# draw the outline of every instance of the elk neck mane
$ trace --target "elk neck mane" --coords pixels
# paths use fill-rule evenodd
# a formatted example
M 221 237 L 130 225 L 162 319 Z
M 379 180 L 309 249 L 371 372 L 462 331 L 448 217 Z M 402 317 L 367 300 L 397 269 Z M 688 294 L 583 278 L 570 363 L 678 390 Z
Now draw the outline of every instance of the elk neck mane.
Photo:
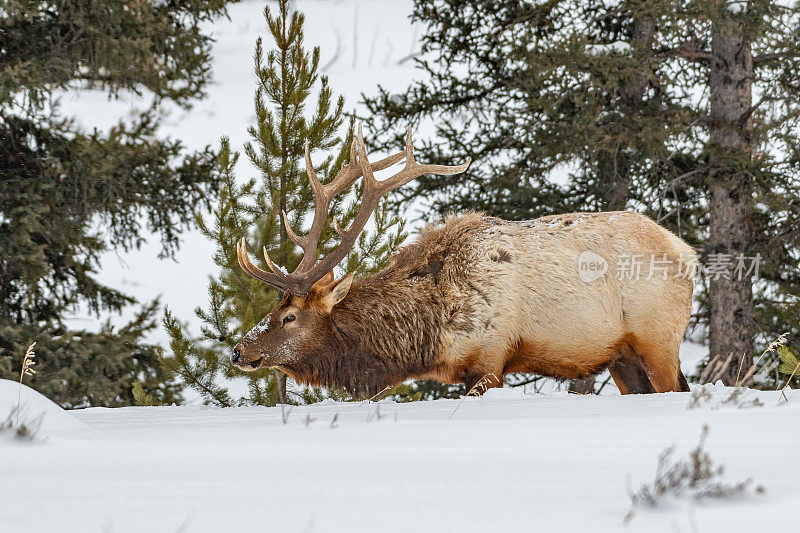
M 474 213 L 458 217 L 449 217 L 444 224 L 426 226 L 413 243 L 405 246 L 392 257 L 387 267 L 380 271 L 355 280 L 348 294 L 332 311 L 331 318 L 336 341 L 320 347 L 322 352 L 306 364 L 291 368 L 296 377 L 310 384 L 342 387 L 352 394 L 376 394 L 386 387 L 412 377 L 426 374 L 439 365 L 444 331 L 470 327 L 465 318 L 471 313 L 456 302 L 448 301 L 448 283 L 459 283 L 459 273 L 451 271 L 450 266 L 462 262 L 453 260 L 468 254 L 471 238 L 488 224 L 481 214 Z

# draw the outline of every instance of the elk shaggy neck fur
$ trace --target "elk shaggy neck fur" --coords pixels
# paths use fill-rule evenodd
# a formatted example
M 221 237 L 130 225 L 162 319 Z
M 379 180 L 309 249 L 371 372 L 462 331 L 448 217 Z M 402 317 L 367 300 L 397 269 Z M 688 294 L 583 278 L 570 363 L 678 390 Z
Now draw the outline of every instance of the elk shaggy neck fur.
M 330 318 L 336 334 L 335 342 L 321 347 L 318 356 L 291 368 L 291 372 L 298 380 L 325 386 L 340 386 L 354 394 L 374 394 L 409 377 L 425 377 L 435 373 L 441 365 L 442 342 L 446 334 L 459 329 L 467 331 L 471 328 L 470 313 L 468 307 L 449 300 L 447 296 L 449 283 L 463 284 L 464 280 L 458 273 L 459 267 L 468 268 L 467 258 L 473 253 L 471 244 L 478 233 L 489 225 L 478 213 L 450 219 L 444 225 L 430 225 L 424 228 L 415 242 L 404 247 L 392 257 L 388 266 L 379 273 L 366 275 L 354 281 L 349 293 L 332 311 Z

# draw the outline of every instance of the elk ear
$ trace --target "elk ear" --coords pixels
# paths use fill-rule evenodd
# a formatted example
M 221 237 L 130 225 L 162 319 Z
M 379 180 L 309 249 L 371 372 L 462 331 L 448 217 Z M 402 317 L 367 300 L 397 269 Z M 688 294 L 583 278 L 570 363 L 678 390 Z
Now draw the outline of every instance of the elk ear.
M 322 300 L 325 308 L 329 311 L 347 295 L 351 287 L 353 279 L 353 273 L 349 273 L 339 280 L 332 283 L 323 289 Z
M 334 271 L 330 270 L 326 275 L 321 278 L 321 279 L 314 283 L 313 287 L 317 289 L 322 289 L 326 286 L 334 282 Z

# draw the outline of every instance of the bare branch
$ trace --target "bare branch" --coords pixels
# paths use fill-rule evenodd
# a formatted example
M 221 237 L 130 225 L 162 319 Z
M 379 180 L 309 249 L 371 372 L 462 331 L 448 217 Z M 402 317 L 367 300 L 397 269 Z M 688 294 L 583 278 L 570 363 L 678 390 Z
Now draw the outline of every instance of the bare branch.
M 714 54 L 710 52 L 696 49 L 696 48 L 685 45 L 681 45 L 673 51 L 675 55 L 684 59 L 695 62 L 707 62 L 714 58 Z

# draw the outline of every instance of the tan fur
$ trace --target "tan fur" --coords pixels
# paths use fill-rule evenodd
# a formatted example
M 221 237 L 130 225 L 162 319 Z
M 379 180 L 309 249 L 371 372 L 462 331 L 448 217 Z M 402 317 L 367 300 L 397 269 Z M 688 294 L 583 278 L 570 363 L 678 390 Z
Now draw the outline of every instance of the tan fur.
M 659 272 L 648 280 L 651 254 L 675 263 L 695 257 L 691 247 L 643 215 L 630 212 L 580 213 L 547 217 L 528 222 L 513 223 L 474 214 L 448 220 L 443 226 L 425 228 L 415 247 L 436 249 L 440 242 L 459 242 L 458 234 L 480 227 L 480 234 L 463 250 L 451 250 L 441 276 L 452 282 L 443 287 L 443 296 L 472 326 L 445 331 L 440 365 L 426 376 L 457 383 L 465 372 L 474 374 L 528 372 L 573 380 L 597 373 L 613 362 L 621 344 L 629 344 L 644 360 L 656 391 L 678 390 L 678 349 L 690 317 L 693 278 L 675 277 L 676 269 L 668 269 L 666 282 Z M 588 284 L 577 275 L 578 255 L 587 249 L 605 258 L 610 268 L 604 277 Z M 639 254 L 643 256 L 639 280 L 617 280 L 617 256 Z
M 475 213 L 447 219 L 443 224 L 427 226 L 413 243 L 398 251 L 383 271 L 354 280 L 346 296 L 330 309 L 332 279 L 322 280 L 305 296 L 289 296 L 240 346 L 245 355 L 241 366 L 257 360 L 261 366 L 279 366 L 306 383 L 343 386 L 354 391 L 373 391 L 412 377 L 473 384 L 489 373 L 499 378 L 492 384 L 501 385 L 504 372 L 530 372 L 565 379 L 581 378 L 609 368 L 622 393 L 651 389 L 642 382 L 642 366 L 657 392 L 680 390 L 678 349 L 690 317 L 693 276 L 676 277 L 676 264 L 694 258 L 694 251 L 677 237 L 642 214 L 628 212 L 559 214 L 525 222 L 509 222 Z M 597 254 L 609 264 L 605 276 L 589 283 L 578 275 L 578 256 L 587 250 Z M 617 279 L 618 256 L 641 255 L 640 279 Z M 650 255 L 671 263 L 664 280 L 656 270 L 648 280 Z M 298 318 L 283 331 L 278 326 L 289 308 Z

